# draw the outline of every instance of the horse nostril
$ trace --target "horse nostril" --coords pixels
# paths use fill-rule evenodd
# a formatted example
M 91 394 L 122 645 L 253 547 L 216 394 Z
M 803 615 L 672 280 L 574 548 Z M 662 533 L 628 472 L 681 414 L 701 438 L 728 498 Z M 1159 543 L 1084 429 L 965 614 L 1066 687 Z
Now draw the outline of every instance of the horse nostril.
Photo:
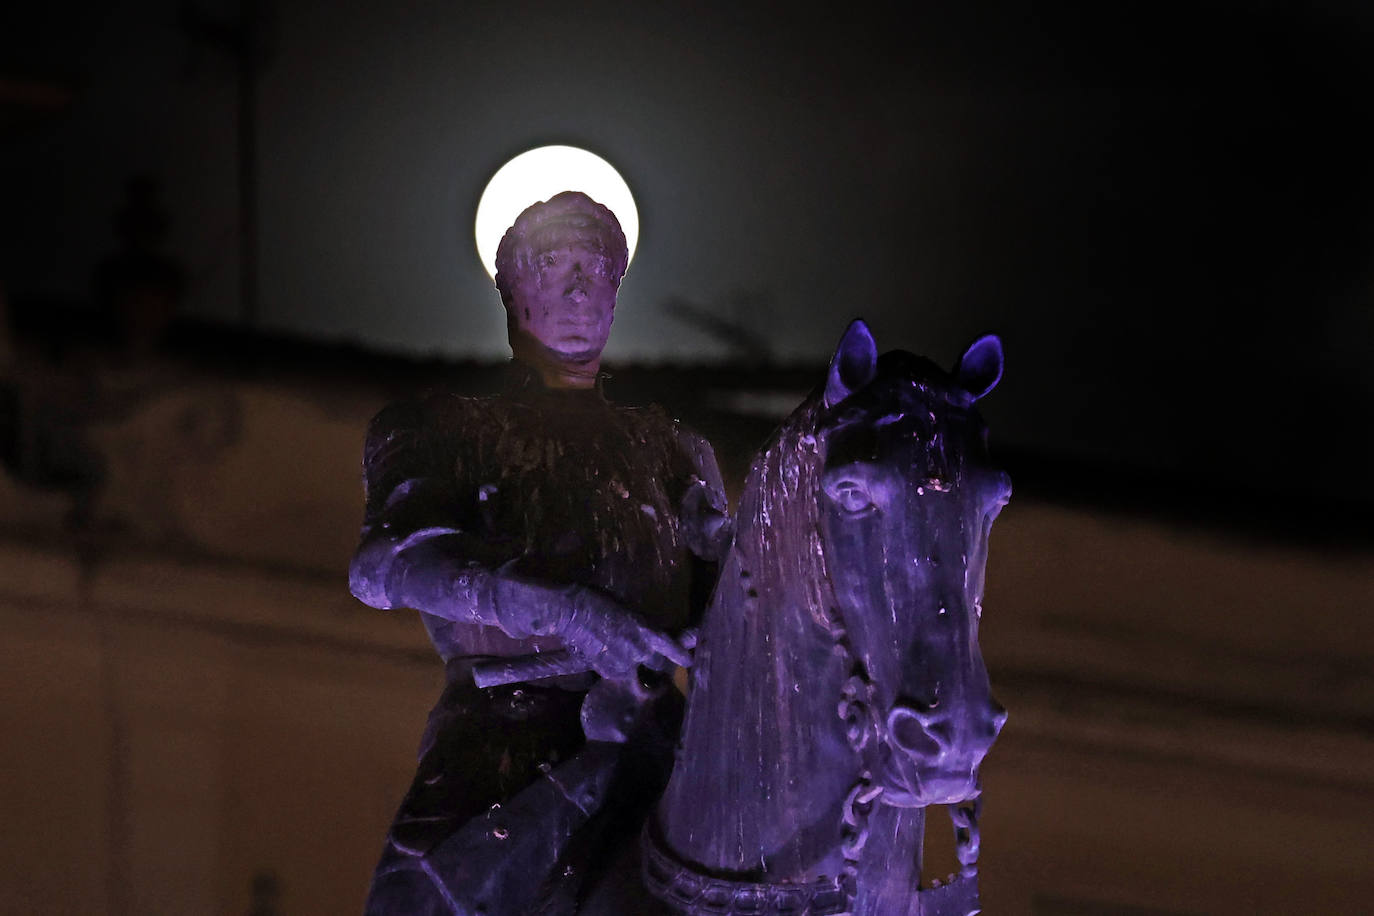
M 994 737 L 999 734 L 1006 722 L 1008 717 L 1008 711 L 994 700 L 991 703 L 991 718 L 992 734 Z
M 926 727 L 917 711 L 905 705 L 894 705 L 887 718 L 887 728 L 892 741 L 898 747 L 911 755 L 937 757 L 941 750 L 939 743 Z

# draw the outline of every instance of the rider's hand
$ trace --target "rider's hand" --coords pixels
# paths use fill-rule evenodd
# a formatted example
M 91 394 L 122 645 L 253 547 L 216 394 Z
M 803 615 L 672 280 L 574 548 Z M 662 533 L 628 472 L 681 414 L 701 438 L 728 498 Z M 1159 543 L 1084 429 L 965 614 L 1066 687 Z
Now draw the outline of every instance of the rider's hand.
M 643 624 L 627 609 L 608 596 L 590 589 L 578 588 L 572 592 L 569 612 L 558 617 L 555 631 L 569 649 L 584 659 L 589 666 L 605 677 L 625 677 L 633 674 L 638 664 L 662 669 L 664 659 L 676 665 L 691 666 L 691 652 L 679 642 L 666 634 Z
M 588 667 L 607 677 L 624 677 L 633 673 L 638 664 L 663 669 L 667 662 L 686 666 L 691 664 L 691 653 L 681 642 L 640 622 L 634 614 L 606 593 L 593 588 L 577 585 L 557 586 L 513 575 L 508 569 L 502 569 L 495 574 L 482 577 L 487 586 L 482 600 L 475 602 L 488 608 L 486 621 L 499 626 L 509 635 L 520 638 L 536 635 L 558 636 L 569 650 L 583 659 Z

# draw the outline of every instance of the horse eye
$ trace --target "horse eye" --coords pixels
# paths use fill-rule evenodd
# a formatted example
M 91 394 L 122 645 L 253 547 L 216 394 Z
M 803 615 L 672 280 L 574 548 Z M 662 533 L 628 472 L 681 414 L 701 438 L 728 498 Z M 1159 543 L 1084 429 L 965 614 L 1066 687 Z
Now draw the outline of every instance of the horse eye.
M 859 514 L 872 507 L 874 503 L 867 489 L 862 483 L 852 480 L 843 480 L 829 488 L 829 495 L 842 511 L 848 514 Z

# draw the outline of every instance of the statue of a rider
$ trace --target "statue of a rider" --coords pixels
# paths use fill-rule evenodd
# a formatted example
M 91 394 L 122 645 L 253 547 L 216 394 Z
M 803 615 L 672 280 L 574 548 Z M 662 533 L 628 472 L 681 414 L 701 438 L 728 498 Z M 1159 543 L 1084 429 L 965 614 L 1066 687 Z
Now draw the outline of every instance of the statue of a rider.
M 418 771 L 391 827 L 367 905 L 369 915 L 573 913 L 586 873 L 633 839 L 644 814 L 667 780 L 682 701 L 664 673 L 691 661 L 684 629 L 695 622 L 727 530 L 722 483 L 710 445 L 656 409 L 617 407 L 602 396 L 599 369 L 629 253 L 615 215 L 580 192 L 563 192 L 522 212 L 499 245 L 496 283 L 506 310 L 513 358 L 501 393 L 481 398 L 444 395 L 392 404 L 373 419 L 365 446 L 366 517 L 350 573 L 352 593 L 374 608 L 416 608 L 446 666 L 446 687 L 430 716 L 419 750 Z

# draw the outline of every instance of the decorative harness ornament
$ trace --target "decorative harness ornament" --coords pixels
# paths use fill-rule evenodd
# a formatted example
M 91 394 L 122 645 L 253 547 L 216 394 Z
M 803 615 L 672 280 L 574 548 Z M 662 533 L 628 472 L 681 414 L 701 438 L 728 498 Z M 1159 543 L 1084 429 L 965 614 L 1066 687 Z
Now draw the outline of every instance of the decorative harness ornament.
M 650 825 L 646 825 L 642 838 L 642 878 L 647 889 L 657 898 L 687 916 L 835 916 L 851 912 L 852 894 L 841 879 L 822 878 L 805 884 L 755 882 L 719 877 L 702 872 L 674 858 L 653 833 Z
M 738 584 L 718 587 L 703 625 L 703 642 L 678 764 L 658 811 L 641 832 L 641 878 L 651 894 L 681 916 L 968 916 L 982 912 L 977 887 L 981 791 L 977 769 L 1007 717 L 992 695 L 977 640 L 988 529 L 1010 494 L 1010 480 L 987 457 L 985 429 L 972 404 L 996 386 L 1002 367 L 1001 343 L 991 335 L 973 342 L 951 374 L 904 350 L 879 356 L 865 324 L 854 322 L 837 349 L 827 384 L 789 418 L 750 469 L 729 555 Z M 921 886 L 925 811 L 944 805 L 954 828 L 959 872 Z M 762 742 L 758 737 L 780 727 L 812 753 Z M 827 690 L 793 699 L 808 678 L 825 681 Z M 723 727 L 743 700 L 745 728 Z M 766 583 L 771 602 L 765 614 L 755 601 Z M 756 591 L 754 563 L 764 564 Z
M 827 627 L 837 655 L 852 663 L 852 673 L 843 686 L 836 713 L 845 725 L 846 740 L 860 759 L 860 771 L 842 806 L 841 849 L 845 864 L 842 876 L 803 883 L 756 882 L 711 875 L 675 858 L 656 834 L 651 818 L 641 834 L 642 880 L 652 895 L 686 916 L 847 916 L 853 909 L 859 864 L 869 837 L 869 819 L 884 790 L 872 777 L 880 747 L 887 739 L 882 717 L 876 712 L 875 687 L 861 661 L 855 657 L 837 608 L 830 609 Z M 978 794 L 968 802 L 947 808 L 956 833 L 956 856 L 961 866 L 959 874 L 916 890 L 916 905 L 910 916 L 974 916 L 981 912 L 977 886 L 981 785 Z

